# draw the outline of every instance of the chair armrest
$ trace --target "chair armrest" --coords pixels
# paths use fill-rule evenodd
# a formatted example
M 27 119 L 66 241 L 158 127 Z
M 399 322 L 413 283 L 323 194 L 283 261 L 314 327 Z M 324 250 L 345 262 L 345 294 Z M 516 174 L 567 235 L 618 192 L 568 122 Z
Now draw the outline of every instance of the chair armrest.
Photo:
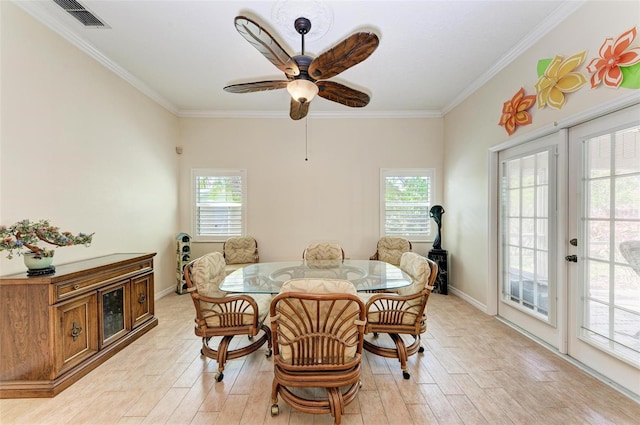
M 424 291 L 413 294 L 403 296 L 398 294 L 389 292 L 379 293 L 375 293 L 370 297 L 366 303 L 366 308 L 368 312 L 368 310 L 370 305 L 374 304 L 376 301 L 383 300 L 389 300 L 397 302 L 407 301 L 422 297 L 424 295 Z
M 256 302 L 251 296 L 243 294 L 231 295 L 226 296 L 221 298 L 207 297 L 196 292 L 191 295 L 197 300 L 214 304 L 227 304 L 243 300 L 249 303 L 255 309 L 253 310 L 257 312 L 258 307 Z

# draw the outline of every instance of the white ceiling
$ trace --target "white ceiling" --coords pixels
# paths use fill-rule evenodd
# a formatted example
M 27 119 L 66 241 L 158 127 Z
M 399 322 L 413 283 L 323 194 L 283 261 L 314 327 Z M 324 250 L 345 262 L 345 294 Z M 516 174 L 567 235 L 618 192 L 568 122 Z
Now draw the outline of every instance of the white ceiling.
M 233 20 L 236 15 L 245 15 L 259 22 L 292 55 L 300 54 L 301 42 L 293 27 L 293 16 L 301 14 L 311 19 L 312 28 L 305 40 L 305 53 L 315 57 L 357 30 L 374 31 L 380 38 L 380 46 L 368 59 L 331 79 L 372 95 L 371 102 L 364 108 L 351 108 L 320 98 L 313 99 L 308 116 L 439 116 L 446 113 L 584 3 L 576 0 L 448 1 L 320 1 L 114 0 L 78 0 L 90 11 L 109 25 L 110 29 L 86 28 L 51 0 L 14 0 L 19 6 L 114 71 L 175 114 L 183 116 L 289 116 L 289 99 L 286 90 L 236 94 L 224 92 L 223 87 L 230 84 L 266 80 L 285 79 L 283 75 L 236 31 Z

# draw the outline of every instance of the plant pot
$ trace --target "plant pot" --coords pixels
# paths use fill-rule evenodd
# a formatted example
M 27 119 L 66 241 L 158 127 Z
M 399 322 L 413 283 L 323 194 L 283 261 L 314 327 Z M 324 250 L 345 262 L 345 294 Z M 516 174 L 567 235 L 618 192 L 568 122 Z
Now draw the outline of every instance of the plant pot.
M 43 256 L 37 253 L 32 252 L 28 252 L 23 254 L 24 263 L 26 267 L 30 270 L 39 270 L 48 268 L 51 266 L 53 259 L 53 255 L 49 256 Z

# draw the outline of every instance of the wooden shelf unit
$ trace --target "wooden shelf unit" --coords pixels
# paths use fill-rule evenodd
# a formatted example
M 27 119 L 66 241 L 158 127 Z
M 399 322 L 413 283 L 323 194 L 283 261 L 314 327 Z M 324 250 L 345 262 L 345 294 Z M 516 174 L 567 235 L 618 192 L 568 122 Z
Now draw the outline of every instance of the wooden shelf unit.
M 158 324 L 154 314 L 154 279 L 153 258 L 157 254 L 115 254 L 58 266 L 54 275 L 29 277 L 24 273 L 0 277 L 0 351 L 2 358 L 0 365 L 0 398 L 53 397 Z

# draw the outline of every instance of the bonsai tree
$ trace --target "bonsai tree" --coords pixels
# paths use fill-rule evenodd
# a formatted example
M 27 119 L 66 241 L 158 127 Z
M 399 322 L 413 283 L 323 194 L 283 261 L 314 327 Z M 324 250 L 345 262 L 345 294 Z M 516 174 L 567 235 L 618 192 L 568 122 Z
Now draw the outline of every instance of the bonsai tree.
M 89 234 L 79 233 L 75 235 L 68 231 L 60 232 L 59 228 L 51 225 L 48 220 L 42 220 L 35 222 L 30 222 L 27 218 L 10 226 L 0 225 L 0 251 L 8 251 L 7 259 L 11 259 L 14 255 L 22 255 L 30 252 L 21 250 L 25 248 L 36 254 L 36 258 L 41 257 L 52 257 L 54 253 L 54 249 L 49 249 L 38 246 L 41 242 L 60 247 L 75 245 L 82 245 L 89 246 L 92 240 L 93 233 Z

